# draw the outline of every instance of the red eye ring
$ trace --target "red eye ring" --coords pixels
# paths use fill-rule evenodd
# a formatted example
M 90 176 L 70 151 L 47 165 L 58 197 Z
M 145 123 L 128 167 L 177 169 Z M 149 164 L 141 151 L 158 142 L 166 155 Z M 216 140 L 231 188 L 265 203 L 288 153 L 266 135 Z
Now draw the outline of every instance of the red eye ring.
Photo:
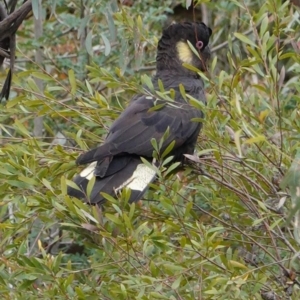
M 203 42 L 201 41 L 197 41 L 196 46 L 197 49 L 200 50 L 201 50 L 203 46 Z

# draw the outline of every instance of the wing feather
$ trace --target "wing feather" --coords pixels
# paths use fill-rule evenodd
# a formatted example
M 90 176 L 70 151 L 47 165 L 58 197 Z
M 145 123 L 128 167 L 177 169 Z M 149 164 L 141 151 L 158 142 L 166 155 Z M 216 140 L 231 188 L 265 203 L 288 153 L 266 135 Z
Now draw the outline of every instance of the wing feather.
M 195 131 L 199 132 L 200 124 L 196 122 L 191 122 L 191 118 L 198 118 L 202 116 L 201 112 L 187 104 L 179 103 L 175 105 L 165 105 L 161 108 L 153 111 L 148 111 L 155 105 L 153 100 L 147 99 L 144 95 L 130 104 L 115 122 L 112 126 L 104 144 L 83 154 L 78 158 L 77 163 L 82 164 L 89 163 L 93 161 L 100 161 L 109 156 L 121 155 L 126 153 L 139 155 L 140 156 L 151 157 L 153 152 L 153 147 L 150 140 L 153 138 L 159 141 L 169 127 L 169 135 L 163 144 L 162 151 L 166 148 L 171 141 L 175 140 L 175 148 L 180 146 L 192 136 Z

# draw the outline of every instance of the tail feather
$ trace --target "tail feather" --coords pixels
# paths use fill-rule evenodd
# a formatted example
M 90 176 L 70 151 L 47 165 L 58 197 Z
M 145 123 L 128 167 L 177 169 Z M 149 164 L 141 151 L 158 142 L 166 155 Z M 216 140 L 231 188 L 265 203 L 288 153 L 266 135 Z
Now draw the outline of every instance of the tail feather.
M 80 191 L 69 186 L 68 191 L 68 195 L 84 200 L 88 203 L 101 205 L 105 202 L 105 198 L 100 193 L 104 193 L 116 196 L 122 189 L 126 187 L 131 189 L 130 202 L 135 202 L 139 200 L 146 191 L 150 183 L 153 182 L 156 176 L 156 172 L 152 169 L 144 164 L 138 156 L 127 156 L 125 157 L 114 157 L 106 172 L 106 176 L 102 178 L 97 175 L 97 161 L 91 164 L 78 175 L 74 179 L 74 181 L 80 189 Z M 88 198 L 86 192 L 89 181 L 93 176 L 96 176 L 94 185 L 90 195 Z

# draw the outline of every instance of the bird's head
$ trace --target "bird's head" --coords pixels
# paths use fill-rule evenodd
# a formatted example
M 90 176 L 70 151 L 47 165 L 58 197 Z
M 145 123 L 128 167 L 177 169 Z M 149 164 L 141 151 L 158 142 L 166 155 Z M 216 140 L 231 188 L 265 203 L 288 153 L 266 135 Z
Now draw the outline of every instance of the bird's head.
M 171 25 L 163 31 L 162 37 L 159 41 L 157 51 L 157 71 L 169 70 L 181 72 L 185 72 L 181 64 L 186 63 L 191 65 L 202 71 L 206 70 L 206 63 L 210 56 L 210 51 L 208 45 L 212 30 L 203 23 L 197 22 L 185 22 L 183 23 L 176 23 Z M 190 43 L 199 54 L 199 57 L 194 53 L 189 44 Z

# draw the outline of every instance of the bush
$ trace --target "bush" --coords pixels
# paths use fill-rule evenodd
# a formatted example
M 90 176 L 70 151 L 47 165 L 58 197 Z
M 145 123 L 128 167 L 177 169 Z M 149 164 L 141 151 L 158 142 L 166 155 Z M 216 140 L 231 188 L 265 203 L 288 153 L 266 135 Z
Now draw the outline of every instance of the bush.
M 1 137 L 0 167 L 1 193 L 0 224 L 1 246 L 0 291 L 4 298 L 13 299 L 213 299 L 299 299 L 299 241 L 297 237 L 297 216 L 290 200 L 290 189 L 280 188 L 280 183 L 298 149 L 299 127 L 298 106 L 300 86 L 299 71 L 300 54 L 299 33 L 299 8 L 286 1 L 228 1 L 209 2 L 195 6 L 213 29 L 211 45 L 213 56 L 206 78 L 208 104 L 205 108 L 204 128 L 199 139 L 196 155 L 189 157 L 187 167 L 178 175 L 163 174 L 153 185 L 142 205 L 127 204 L 126 190 L 119 199 L 109 198 L 104 210 L 88 206 L 66 195 L 67 182 L 81 169 L 74 165 L 79 152 L 101 143 L 109 127 L 134 94 L 142 90 L 142 84 L 148 81 L 155 68 L 155 49 L 162 29 L 171 15 L 172 1 L 126 1 L 122 4 L 112 1 L 75 1 L 67 5 L 62 1 L 45 1 L 42 12 L 45 18 L 43 35 L 37 40 L 33 37 L 33 17 L 28 18 L 18 32 L 17 68 L 10 99 L 1 105 Z M 42 46 L 44 58 L 41 63 L 34 63 L 34 53 Z M 33 135 L 42 118 L 42 136 Z

